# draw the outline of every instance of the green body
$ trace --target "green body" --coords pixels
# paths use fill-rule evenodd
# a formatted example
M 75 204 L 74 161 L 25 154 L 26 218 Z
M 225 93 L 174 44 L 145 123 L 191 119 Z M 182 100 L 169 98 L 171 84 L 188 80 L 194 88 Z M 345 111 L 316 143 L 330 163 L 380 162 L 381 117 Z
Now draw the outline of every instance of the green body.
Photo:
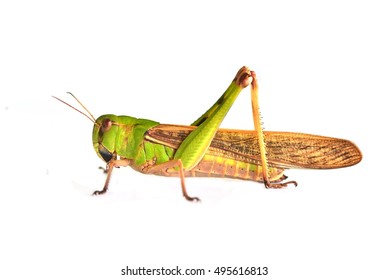
M 298 185 L 295 181 L 281 182 L 288 177 L 283 174 L 285 168 L 295 167 L 323 169 L 344 167 L 356 164 L 363 158 L 359 150 L 351 141 L 340 139 L 299 133 L 279 132 L 264 132 L 260 124 L 258 96 L 258 87 L 255 72 L 251 71 L 246 67 L 242 67 L 225 92 L 208 111 L 189 126 L 165 125 L 151 120 L 134 118 L 128 116 L 104 115 L 95 120 L 92 115 L 90 119 L 94 122 L 93 135 L 93 143 L 95 151 L 107 164 L 107 177 L 103 190 L 93 192 L 100 195 L 107 191 L 113 167 L 130 166 L 141 173 L 168 176 L 180 176 L 183 196 L 188 200 L 194 201 L 199 199 L 187 195 L 184 178 L 188 176 L 204 176 L 229 177 L 264 182 L 266 187 L 280 188 L 291 184 Z M 255 131 L 230 130 L 219 129 L 221 123 L 239 94 L 247 85 L 251 85 L 251 95 Z
M 130 161 L 129 165 L 134 169 L 144 173 L 148 173 L 149 168 L 173 160 L 181 160 L 183 165 L 185 176 L 223 176 L 254 180 L 258 181 L 261 180 L 261 168 L 259 163 L 254 162 L 240 161 L 230 157 L 223 157 L 223 153 L 212 153 L 212 151 L 208 151 L 212 141 L 221 123 L 228 111 L 243 88 L 235 79 L 223 95 L 219 99 L 210 109 L 191 125 L 196 125 L 196 129 L 192 130 L 180 143 L 179 147 L 173 148 L 169 145 L 160 144 L 155 141 L 146 138 L 145 136 L 150 129 L 157 127 L 159 123 L 151 120 L 143 119 L 139 119 L 127 116 L 105 115 L 99 117 L 95 122 L 93 133 L 93 141 L 94 147 L 99 157 L 108 162 L 112 159 L 126 159 Z M 152 174 L 170 176 L 179 176 L 178 168 L 170 168 L 156 172 Z M 108 120 L 112 123 L 108 130 L 103 131 L 103 123 Z M 280 178 L 282 173 L 275 170 L 275 175 Z M 230 169 L 234 171 L 229 173 Z
M 186 135 L 191 135 L 191 131 L 197 131 L 191 127 L 167 125 L 161 125 L 157 122 L 144 119 L 138 119 L 127 116 L 103 115 L 97 119 L 93 131 L 93 141 L 95 150 L 99 157 L 108 163 L 113 157 L 120 159 L 126 159 L 130 160 L 130 166 L 139 172 L 146 173 L 150 167 L 154 166 L 174 160 L 177 155 L 177 151 L 188 137 L 181 136 L 182 140 L 178 140 L 179 145 L 175 144 L 171 140 L 178 137 L 177 134 L 186 132 Z M 227 149 L 217 149 L 210 144 L 195 165 L 189 169 L 184 167 L 185 177 L 199 177 L 203 176 L 222 177 L 227 177 L 258 181 L 263 181 L 262 174 L 262 168 L 260 164 L 260 155 L 253 159 L 235 154 Z M 242 140 L 242 144 L 250 133 L 224 130 L 223 134 L 234 135 L 234 142 Z M 271 167 L 269 171 L 271 177 L 273 181 L 283 178 L 283 168 Z M 178 171 L 174 168 L 170 168 L 165 170 L 161 170 L 152 174 L 167 176 L 179 176 Z M 152 138 L 159 130 L 169 133 L 169 139 L 167 144 L 162 144 L 161 137 Z M 102 134 L 100 131 L 101 123 L 108 119 L 113 123 L 111 130 Z M 168 132 L 165 127 L 172 129 Z M 150 131 L 154 132 L 150 137 Z M 107 158 L 106 153 L 110 154 Z M 177 131 L 173 130 L 178 127 Z
M 170 176 L 192 176 L 205 176 L 228 177 L 268 182 L 281 182 L 285 177 L 283 173 L 285 168 L 293 167 L 323 169 L 344 167 L 356 164 L 361 160 L 362 156 L 358 148 L 351 141 L 340 139 L 299 133 L 277 132 L 262 132 L 262 127 L 253 131 L 229 130 L 220 130 L 219 126 L 242 89 L 251 83 L 254 73 L 247 68 L 243 66 L 224 93 L 209 110 L 189 126 L 164 125 L 151 120 L 134 118 L 129 116 L 103 115 L 94 121 L 93 136 L 93 143 L 96 153 L 108 164 L 114 162 L 114 166 L 130 166 L 134 169 L 143 173 Z M 282 187 L 287 184 L 274 184 L 278 187 Z M 260 138 L 266 138 L 266 145 Z M 253 105 L 253 112 L 256 106 L 256 101 Z M 180 167 L 184 174 L 179 174 Z M 251 98 L 257 100 L 257 96 Z
M 184 178 L 188 176 L 202 176 L 229 177 L 264 182 L 266 187 L 281 188 L 291 184 L 297 185 L 296 181 L 282 182 L 287 178 L 284 174 L 284 169 L 293 167 L 323 169 L 346 167 L 356 164 L 362 159 L 362 155 L 357 146 L 352 142 L 347 140 L 300 133 L 278 132 L 264 132 L 260 122 L 258 95 L 258 86 L 255 72 L 246 67 L 242 67 L 222 96 L 199 118 L 191 126 L 165 125 L 151 120 L 108 114 L 95 119 L 87 109 L 74 95 L 70 93 L 85 110 L 87 114 L 56 97 L 53 97 L 84 115 L 94 123 L 93 134 L 93 145 L 97 155 L 107 163 L 106 173 L 107 177 L 102 190 L 97 190 L 92 194 L 101 195 L 107 191 L 113 168 L 129 166 L 142 173 L 169 176 L 180 176 L 183 196 L 190 201 L 200 201 L 197 197 L 190 197 L 186 190 Z M 247 85 L 251 85 L 251 96 L 253 116 L 255 131 L 219 129 L 221 123 L 239 94 Z
M 93 144 L 98 155 L 108 163 L 113 160 L 126 160 L 126 164 L 141 172 L 169 176 L 179 176 L 179 164 L 186 176 L 225 176 L 260 181 L 262 178 L 260 162 L 245 159 L 240 160 L 229 151 L 213 150 L 209 148 L 221 123 L 239 94 L 252 81 L 251 72 L 247 67 L 243 67 L 238 72 L 235 78 L 224 93 L 209 110 L 194 122 L 191 131 L 182 138 L 178 146 L 164 143 L 146 134 L 151 130 L 159 126 L 159 122 L 125 116 L 103 115 L 96 120 L 93 131 Z M 282 169 L 272 168 L 270 172 L 273 180 L 278 180 L 282 175 Z M 176 163 L 172 166 L 150 169 L 169 162 Z

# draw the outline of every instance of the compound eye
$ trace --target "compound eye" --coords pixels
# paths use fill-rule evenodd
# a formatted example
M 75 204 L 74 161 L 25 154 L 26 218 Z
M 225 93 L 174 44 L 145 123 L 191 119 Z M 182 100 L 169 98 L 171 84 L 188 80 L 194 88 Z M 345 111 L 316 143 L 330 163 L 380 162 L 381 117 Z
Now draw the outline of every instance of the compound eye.
M 109 131 L 112 125 L 112 121 L 109 119 L 103 119 L 101 129 L 100 127 L 101 132 L 105 133 L 105 132 Z

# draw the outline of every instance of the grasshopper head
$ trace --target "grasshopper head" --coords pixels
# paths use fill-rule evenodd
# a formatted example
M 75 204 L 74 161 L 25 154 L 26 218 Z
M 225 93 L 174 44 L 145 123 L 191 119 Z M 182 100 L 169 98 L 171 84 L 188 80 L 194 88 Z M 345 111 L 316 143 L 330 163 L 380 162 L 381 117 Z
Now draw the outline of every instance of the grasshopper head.
M 124 158 L 131 160 L 139 157 L 139 153 L 143 146 L 144 135 L 148 129 L 159 124 L 154 121 L 143 119 L 139 119 L 128 116 L 119 116 L 110 114 L 101 116 L 94 122 L 93 135 L 93 146 L 98 156 L 106 162 L 119 158 L 123 159 Z M 144 157 L 141 156 L 141 162 Z
M 122 158 L 132 159 L 138 154 L 137 147 L 142 146 L 144 133 L 151 127 L 160 124 L 153 121 L 142 119 L 138 119 L 127 116 L 118 116 L 110 114 L 100 116 L 97 120 L 91 113 L 72 93 L 68 92 L 81 106 L 86 112 L 81 111 L 68 103 L 54 96 L 53 97 L 88 118 L 94 125 L 92 137 L 94 149 L 99 157 L 107 163 L 113 159 Z
M 104 115 L 96 119 L 93 130 L 93 136 L 92 134 L 94 148 L 98 156 L 106 162 L 108 163 L 114 156 L 116 151 L 116 143 L 117 133 L 119 128 L 118 123 L 118 116 L 114 115 Z

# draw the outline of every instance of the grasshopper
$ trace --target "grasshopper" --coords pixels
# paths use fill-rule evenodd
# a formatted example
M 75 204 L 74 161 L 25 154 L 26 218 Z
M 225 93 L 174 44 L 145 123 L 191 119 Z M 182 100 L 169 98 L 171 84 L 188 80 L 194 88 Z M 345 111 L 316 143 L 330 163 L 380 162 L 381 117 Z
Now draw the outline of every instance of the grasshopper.
M 345 167 L 354 165 L 361 161 L 362 155 L 357 146 L 352 142 L 347 140 L 301 133 L 263 131 L 258 102 L 258 82 L 255 72 L 244 66 L 239 71 L 223 95 L 201 116 L 189 126 L 162 124 L 155 121 L 127 116 L 120 116 L 109 114 L 103 115 L 96 119 L 74 95 L 70 93 L 88 114 L 81 111 L 56 97 L 55 98 L 76 110 L 91 120 L 94 124 L 92 136 L 94 149 L 99 157 L 106 162 L 106 170 L 107 175 L 103 189 L 94 191 L 93 195 L 100 195 L 107 192 L 113 168 L 129 166 L 139 172 L 164 176 L 180 176 L 182 193 L 185 198 L 190 201 L 199 201 L 199 198 L 188 195 L 185 183 L 185 177 L 199 177 L 203 176 L 218 177 L 224 177 L 263 182 L 266 188 L 281 188 L 291 184 L 297 186 L 297 181 L 284 181 L 288 178 L 284 174 L 285 169 L 292 168 L 321 169 L 331 169 Z M 243 89 L 250 85 L 251 89 L 252 110 L 255 130 L 220 129 L 219 126 L 239 94 Z

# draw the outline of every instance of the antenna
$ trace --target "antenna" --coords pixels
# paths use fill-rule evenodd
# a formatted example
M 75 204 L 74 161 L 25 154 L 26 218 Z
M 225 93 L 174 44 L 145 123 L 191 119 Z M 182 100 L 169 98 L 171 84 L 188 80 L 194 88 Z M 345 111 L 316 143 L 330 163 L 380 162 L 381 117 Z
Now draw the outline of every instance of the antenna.
M 54 98 L 68 106 L 73 109 L 85 116 L 94 123 L 96 122 L 96 120 L 89 110 L 71 93 L 70 92 L 66 92 L 69 94 L 76 100 L 89 115 L 88 115 L 80 110 L 71 105 L 66 102 L 55 96 L 51 96 Z

